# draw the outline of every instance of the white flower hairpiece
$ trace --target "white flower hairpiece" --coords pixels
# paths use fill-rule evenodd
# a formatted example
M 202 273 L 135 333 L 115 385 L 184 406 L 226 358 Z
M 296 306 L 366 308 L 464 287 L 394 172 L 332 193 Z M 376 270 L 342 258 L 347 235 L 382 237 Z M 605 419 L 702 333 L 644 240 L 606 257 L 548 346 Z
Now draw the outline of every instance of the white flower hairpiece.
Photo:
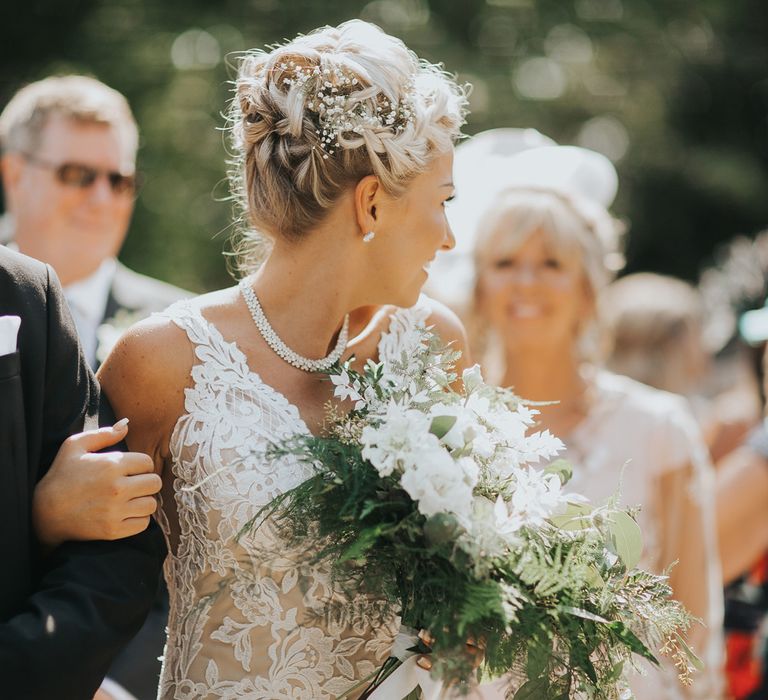
M 399 133 L 412 123 L 414 118 L 415 85 L 412 78 L 406 87 L 405 96 L 395 103 L 385 96 L 379 95 L 373 101 L 369 92 L 365 90 L 356 76 L 349 74 L 339 67 L 325 68 L 318 66 L 305 66 L 290 62 L 280 64 L 280 69 L 289 73 L 289 77 L 283 78 L 283 83 L 289 86 L 298 86 L 305 90 L 307 97 L 306 105 L 309 110 L 317 114 L 318 126 L 316 130 L 325 160 L 341 147 L 339 138 L 346 134 L 362 135 L 366 129 L 377 131 L 384 129 Z

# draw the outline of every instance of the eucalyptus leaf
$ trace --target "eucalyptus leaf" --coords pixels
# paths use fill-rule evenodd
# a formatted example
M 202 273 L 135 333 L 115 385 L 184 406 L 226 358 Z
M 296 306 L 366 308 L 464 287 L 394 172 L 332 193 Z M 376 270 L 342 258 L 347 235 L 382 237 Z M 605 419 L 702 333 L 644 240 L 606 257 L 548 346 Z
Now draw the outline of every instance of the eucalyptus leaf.
M 586 504 L 573 502 L 569 502 L 564 512 L 549 519 L 553 524 L 561 529 L 575 531 L 587 529 L 594 526 L 590 516 L 593 512 L 593 508 Z
M 590 565 L 587 571 L 587 579 L 590 584 L 596 589 L 601 589 L 605 588 L 606 584 L 604 580 L 600 574 L 598 570 L 594 565 Z
M 582 641 L 578 637 L 574 636 L 571 641 L 570 661 L 575 666 L 581 669 L 594 684 L 598 683 L 597 673 L 590 658 L 590 648 Z
M 624 669 L 624 662 L 622 661 L 615 664 L 614 665 L 607 679 L 610 682 L 617 682 L 621 677 L 623 673 Z
M 429 517 L 424 526 L 424 533 L 428 540 L 432 545 L 439 546 L 454 541 L 462 529 L 456 517 L 449 513 L 438 513 Z
M 558 459 L 549 464 L 544 470 L 545 473 L 550 474 L 556 474 L 560 479 L 563 486 L 571 480 L 573 473 L 572 465 L 566 459 Z
M 534 678 L 544 676 L 549 662 L 552 659 L 551 644 L 546 646 L 538 636 L 534 636 L 528 642 L 527 649 L 526 672 L 529 677 Z
M 447 416 L 443 415 L 434 417 L 431 423 L 430 432 L 439 439 L 442 439 L 453 427 L 457 420 L 457 416 Z
M 513 700 L 541 700 L 549 696 L 550 688 L 550 684 L 548 678 L 544 677 L 539 677 L 528 681 L 522 686 L 518 690 L 513 697 Z
M 378 538 L 387 528 L 382 524 L 367 528 L 361 531 L 360 535 L 340 554 L 339 561 L 342 562 L 360 559 L 364 557 L 367 552 L 375 543 Z
M 659 667 L 659 661 L 639 638 L 620 621 L 612 621 L 608 626 L 617 637 L 629 647 L 632 652 L 637 654 L 650 661 L 655 665 Z
M 643 549 L 642 533 L 638 524 L 630 515 L 623 511 L 613 511 L 608 518 L 608 526 L 609 537 L 607 545 L 610 551 L 617 555 L 628 570 L 634 568 L 640 560 Z
M 610 621 L 601 616 L 595 614 L 581 608 L 569 606 L 561 606 L 559 609 L 576 617 L 604 624 L 609 624 Z
M 705 667 L 704 662 L 699 658 L 681 635 L 675 633 L 676 640 L 685 653 L 692 665 L 699 671 L 703 671 Z

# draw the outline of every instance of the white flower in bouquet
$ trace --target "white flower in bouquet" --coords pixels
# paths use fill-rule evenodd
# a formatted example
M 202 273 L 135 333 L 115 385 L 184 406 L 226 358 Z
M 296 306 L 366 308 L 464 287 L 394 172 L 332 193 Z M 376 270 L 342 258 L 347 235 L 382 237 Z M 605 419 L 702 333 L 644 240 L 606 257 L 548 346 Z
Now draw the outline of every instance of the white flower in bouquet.
M 469 395 L 477 388 L 483 385 L 484 381 L 480 365 L 476 364 L 471 367 L 465 369 L 462 374 L 462 380 L 465 392 Z
M 374 466 L 381 476 L 389 476 L 396 470 L 402 470 L 414 464 L 421 458 L 423 453 L 437 452 L 445 453 L 436 436 L 429 432 L 431 423 L 430 418 L 422 412 L 405 407 L 395 401 L 390 401 L 380 421 L 365 426 L 361 434 L 362 454 Z
M 510 515 L 508 508 L 502 497 L 498 496 L 495 502 L 484 496 L 474 496 L 470 516 L 459 519 L 465 533 L 459 540 L 460 546 L 471 556 L 474 561 L 481 561 L 484 557 L 489 560 L 495 557 L 503 556 L 510 548 L 520 544 L 521 540 L 518 534 L 519 526 Z
M 400 480 L 401 486 L 418 505 L 418 509 L 425 517 L 441 513 L 452 513 L 460 516 L 469 514 L 472 505 L 473 491 L 477 477 L 477 469 L 468 468 L 466 460 L 456 462 L 442 446 L 437 449 L 423 449 L 418 455 L 418 460 L 405 469 Z
M 430 408 L 429 415 L 434 419 L 450 419 L 446 424 L 450 426 L 446 432 L 440 436 L 440 441 L 448 448 L 452 450 L 459 450 L 471 447 L 473 452 L 481 456 L 489 457 L 493 452 L 493 448 L 488 431 L 478 420 L 478 416 L 470 407 L 460 403 L 436 403 Z
M 511 446 L 524 445 L 527 439 L 526 432 L 533 423 L 536 412 L 521 403 L 514 406 L 509 406 L 501 400 L 498 395 L 493 393 L 490 387 L 483 386 L 481 391 L 474 391 L 466 398 L 466 407 L 480 424 L 485 425 L 493 440 Z M 563 443 L 556 441 L 561 450 Z
M 547 519 L 565 510 L 568 504 L 568 499 L 562 491 L 562 483 L 560 477 L 556 474 L 543 472 L 528 468 L 514 469 L 515 487 L 508 505 L 512 528 L 518 529 L 524 526 L 530 526 L 537 527 L 543 525 Z
M 468 456 L 464 456 L 456 460 L 456 463 L 463 473 L 465 482 L 469 484 L 474 488 L 479 482 L 480 470 L 477 464 L 473 458 Z
M 523 445 L 527 439 L 526 432 L 533 423 L 536 413 L 521 403 L 513 411 L 504 406 L 493 406 L 483 412 L 483 416 L 497 435 L 509 446 Z
M 532 416 L 536 415 L 535 411 L 521 405 L 515 411 L 507 410 L 497 410 L 489 413 L 487 419 L 493 426 L 498 449 L 494 462 L 499 474 L 503 476 L 511 476 L 518 467 L 549 461 L 564 449 L 562 441 L 554 436 L 547 430 L 526 435 L 526 431 L 533 422 Z

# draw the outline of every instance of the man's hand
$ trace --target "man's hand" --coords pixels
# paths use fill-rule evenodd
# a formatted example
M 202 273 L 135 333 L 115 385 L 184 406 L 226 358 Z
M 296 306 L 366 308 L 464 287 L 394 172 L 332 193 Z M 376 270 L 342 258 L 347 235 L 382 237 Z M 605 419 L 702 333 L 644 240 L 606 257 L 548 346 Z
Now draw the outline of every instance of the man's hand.
M 148 526 L 150 516 L 155 512 L 157 503 L 154 497 L 162 487 L 162 480 L 155 472 L 151 457 L 141 453 L 123 452 L 98 453 L 98 451 L 114 445 L 124 439 L 128 431 L 128 420 L 124 419 L 110 427 L 86 432 L 71 436 L 62 445 L 50 469 L 36 487 L 33 496 L 32 517 L 37 536 L 44 545 L 54 547 L 67 540 L 115 540 L 139 533 Z

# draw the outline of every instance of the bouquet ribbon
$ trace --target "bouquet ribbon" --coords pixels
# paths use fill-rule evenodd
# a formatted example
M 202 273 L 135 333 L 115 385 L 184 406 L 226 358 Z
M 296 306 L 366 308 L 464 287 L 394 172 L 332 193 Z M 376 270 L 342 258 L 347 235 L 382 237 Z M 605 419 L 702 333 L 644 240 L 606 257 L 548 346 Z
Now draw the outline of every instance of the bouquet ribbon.
M 399 633 L 393 645 L 393 655 L 401 660 L 402 664 L 383 681 L 367 700 L 390 700 L 404 698 L 417 687 L 421 688 L 423 700 L 437 700 L 443 695 L 443 682 L 432 679 L 430 673 L 416 664 L 419 657 L 415 652 L 406 649 L 416 645 L 419 640 L 413 630 L 403 627 Z

